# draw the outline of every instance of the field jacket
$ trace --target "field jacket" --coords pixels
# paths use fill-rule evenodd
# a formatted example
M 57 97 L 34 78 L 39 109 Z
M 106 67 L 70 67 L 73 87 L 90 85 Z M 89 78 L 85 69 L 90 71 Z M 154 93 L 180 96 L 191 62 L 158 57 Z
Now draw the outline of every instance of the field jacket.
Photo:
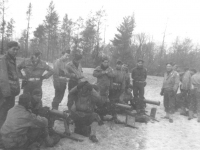
M 170 90 L 168 91 L 173 90 L 175 93 L 178 89 L 179 85 L 179 78 L 178 74 L 174 71 L 170 72 L 169 74 L 167 73 L 164 74 L 163 86 L 161 87 L 165 90 Z

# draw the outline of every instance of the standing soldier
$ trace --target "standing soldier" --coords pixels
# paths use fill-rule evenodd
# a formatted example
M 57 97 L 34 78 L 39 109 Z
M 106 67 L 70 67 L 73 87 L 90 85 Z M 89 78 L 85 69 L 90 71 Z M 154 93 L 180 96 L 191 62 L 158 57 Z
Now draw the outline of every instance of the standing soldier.
M 193 70 L 185 69 L 185 72 L 182 77 L 181 82 L 181 86 L 180 86 L 182 101 L 182 105 L 181 109 L 182 109 L 181 115 L 183 115 L 187 116 L 187 113 L 186 108 L 188 108 L 189 103 L 188 99 L 189 101 L 189 94 L 191 86 L 191 80 L 192 74 L 193 76 L 195 72 L 191 71 Z
M 194 95 L 197 102 L 197 110 L 198 122 L 200 122 L 200 71 L 197 72 L 197 73 L 192 76 L 191 80 L 192 86 L 192 90 L 194 91 Z
M 34 89 L 40 89 L 42 92 L 42 82 L 44 79 L 48 79 L 53 73 L 53 70 L 45 61 L 41 60 L 41 52 L 37 51 L 36 50 L 30 59 L 27 59 L 20 63 L 17 68 L 21 79 L 22 79 L 22 85 L 23 93 L 27 93 L 31 94 Z M 25 75 L 22 74 L 22 70 L 24 71 Z M 48 72 L 44 75 L 43 75 L 46 70 Z
M 5 55 L 1 58 L 0 65 L 0 87 L 3 97 L 4 97 L 0 103 L 0 127 L 1 127 L 5 120 L 7 115 L 8 110 L 14 106 L 15 102 L 15 96 L 17 96 L 20 92 L 19 78 L 18 77 L 16 65 L 16 56 L 20 48 L 19 43 L 15 41 L 9 41 L 7 45 L 7 51 Z
M 70 50 L 68 50 L 63 52 L 62 51 L 62 55 L 61 58 L 57 59 L 53 65 L 54 74 L 53 75 L 53 82 L 55 90 L 55 96 L 52 103 L 52 108 L 58 110 L 59 103 L 61 102 L 64 96 L 66 88 L 67 81 L 66 74 L 66 64 L 69 58 Z
M 133 69 L 132 72 L 133 86 L 133 90 L 134 98 L 136 102 L 137 111 L 144 111 L 145 107 L 144 109 L 145 106 L 144 101 L 143 103 L 144 97 L 144 91 L 145 93 L 144 89 L 146 85 L 147 71 L 147 69 L 143 67 L 144 61 L 141 59 L 140 58 L 137 62 L 137 64 L 136 68 Z
M 66 67 L 67 75 L 68 79 L 69 77 L 68 87 L 68 91 L 69 91 L 77 85 L 80 80 L 80 79 L 84 78 L 81 64 L 80 64 L 82 57 L 82 51 L 80 50 L 74 50 L 72 55 L 73 59 L 71 62 L 67 63 Z
M 169 119 L 170 124 L 171 123 L 173 122 L 172 115 L 173 114 L 175 110 L 174 111 L 175 107 L 175 97 L 177 90 L 179 86 L 179 77 L 177 73 L 175 72 L 174 72 L 172 63 L 167 63 L 166 67 L 167 71 L 164 75 L 164 79 L 162 88 L 161 93 L 161 95 L 164 95 L 164 104 L 166 115 L 164 118 Z
M 114 102 L 119 102 L 119 98 L 121 94 L 125 91 L 126 78 L 125 74 L 126 75 L 124 70 L 122 68 L 123 63 L 119 60 L 118 59 L 116 67 L 113 71 L 113 76 L 112 87 L 109 94 L 110 100 Z
M 105 56 L 102 60 L 102 64 L 95 69 L 93 73 L 93 76 L 97 78 L 97 86 L 100 92 L 100 95 L 104 103 L 104 106 L 101 108 L 99 108 L 99 112 L 98 112 L 101 118 L 103 119 L 103 116 L 107 114 L 106 109 L 105 111 L 105 106 L 109 101 L 109 91 L 111 87 L 113 76 L 113 71 L 111 67 L 109 67 L 109 61 L 108 57 Z

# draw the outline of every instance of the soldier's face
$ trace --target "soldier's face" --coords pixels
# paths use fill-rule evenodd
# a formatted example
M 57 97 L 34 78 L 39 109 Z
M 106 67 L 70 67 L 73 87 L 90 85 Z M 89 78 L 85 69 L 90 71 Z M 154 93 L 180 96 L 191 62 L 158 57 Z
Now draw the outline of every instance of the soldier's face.
M 122 65 L 121 64 L 117 64 L 116 67 L 117 69 L 121 69 L 122 67 Z
M 8 52 L 11 56 L 16 57 L 17 54 L 19 50 L 19 47 L 13 47 L 9 49 L 8 48 Z
M 167 72 L 168 72 L 172 71 L 173 67 L 171 66 L 173 65 L 167 64 L 166 68 Z
M 65 53 L 62 57 L 64 62 L 68 60 L 69 56 L 69 54 Z
M 138 67 L 142 67 L 143 66 L 143 62 L 139 61 L 137 64 Z
M 42 98 L 42 94 L 35 94 L 37 95 L 33 95 L 33 99 L 37 102 L 39 102 Z
M 32 57 L 32 61 L 33 63 L 37 63 L 40 59 L 40 56 L 36 57 L 34 54 Z
M 104 60 L 102 63 L 102 64 L 104 67 L 108 67 L 109 63 L 109 61 L 108 60 Z

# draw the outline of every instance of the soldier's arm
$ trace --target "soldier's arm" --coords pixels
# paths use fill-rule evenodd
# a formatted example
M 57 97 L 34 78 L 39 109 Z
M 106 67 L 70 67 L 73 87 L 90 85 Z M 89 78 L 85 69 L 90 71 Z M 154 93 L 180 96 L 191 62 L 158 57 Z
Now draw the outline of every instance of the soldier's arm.
M 147 77 L 147 69 L 145 67 L 144 75 L 145 81 Z
M 43 79 L 47 79 L 52 76 L 54 72 L 52 68 L 46 63 L 45 64 L 45 70 L 48 71 L 45 75 L 43 75 L 42 79 L 43 77 Z
M 107 75 L 112 78 L 116 76 L 115 75 L 112 68 L 110 68 L 106 71 L 108 71 Z
M 17 66 L 17 70 L 19 78 L 24 79 L 26 77 L 22 74 L 21 70 L 25 68 L 25 60 L 23 61 Z
M 78 91 L 77 86 L 76 86 L 69 91 L 68 100 L 67 106 L 68 106 L 69 111 L 71 111 L 71 108 L 75 101 L 77 97 Z
M 131 75 L 131 76 L 134 81 L 135 75 L 135 69 L 133 69 Z
M 71 67 L 70 64 L 66 64 L 65 69 L 64 71 L 67 78 L 76 78 L 76 76 L 73 72 Z
M 100 77 L 106 73 L 98 67 L 93 71 L 93 76 L 98 78 L 99 77 Z
M 29 117 L 29 118 L 31 122 L 30 121 L 30 126 L 33 127 L 39 128 L 40 127 L 47 127 L 48 125 L 48 120 L 44 117 L 36 116 L 35 114 L 31 113 Z
M 102 104 L 103 102 L 101 99 L 101 97 L 99 93 L 94 89 L 91 91 L 92 100 L 96 103 L 98 104 Z
M 180 82 L 179 77 L 179 75 L 177 74 L 175 74 L 175 83 L 173 88 L 174 92 L 177 92 L 179 85 L 179 80 Z

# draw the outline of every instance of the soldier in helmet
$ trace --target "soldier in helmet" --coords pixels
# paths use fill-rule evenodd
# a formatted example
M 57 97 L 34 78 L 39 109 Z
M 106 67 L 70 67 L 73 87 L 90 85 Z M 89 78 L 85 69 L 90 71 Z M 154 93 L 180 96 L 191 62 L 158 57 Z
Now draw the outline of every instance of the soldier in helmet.
M 31 57 L 30 59 L 27 59 L 20 63 L 17 68 L 21 79 L 22 79 L 22 88 L 24 93 L 28 93 L 31 94 L 33 90 L 37 88 L 41 90 L 42 90 L 42 82 L 44 79 L 48 79 L 53 74 L 53 70 L 45 61 L 41 60 L 41 52 L 39 51 L 35 51 Z M 22 70 L 24 71 L 25 75 L 22 74 Z M 48 72 L 44 75 L 43 75 L 46 70 Z

